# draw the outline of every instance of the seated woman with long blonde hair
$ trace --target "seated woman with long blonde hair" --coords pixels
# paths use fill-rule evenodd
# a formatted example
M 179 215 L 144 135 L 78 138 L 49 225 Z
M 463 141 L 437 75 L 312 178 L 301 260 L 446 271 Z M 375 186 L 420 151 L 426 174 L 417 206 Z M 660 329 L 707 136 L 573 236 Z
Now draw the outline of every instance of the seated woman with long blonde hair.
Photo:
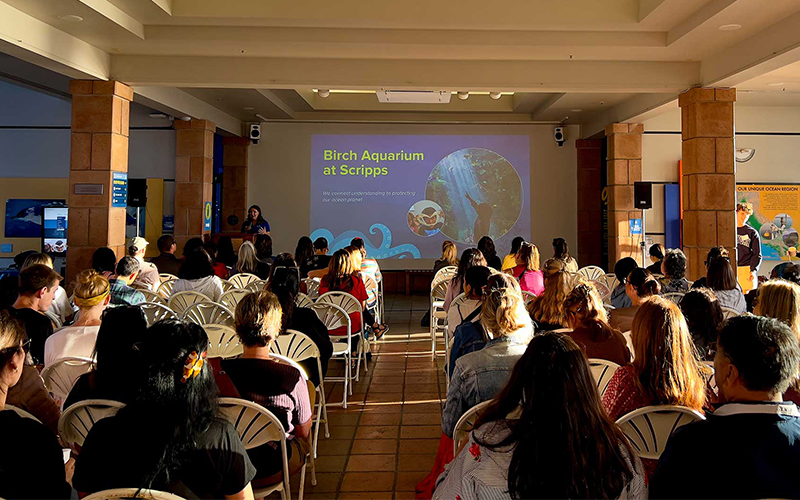
M 564 308 L 564 302 L 571 289 L 571 279 L 565 268 L 565 262 L 555 258 L 546 260 L 543 271 L 544 277 L 544 292 L 533 299 L 528 306 L 528 311 L 535 322 L 537 331 L 555 330 L 569 327 Z
M 604 359 L 620 365 L 624 365 L 631 361 L 631 355 L 624 336 L 609 325 L 606 312 L 597 290 L 590 284 L 581 283 L 574 288 L 564 302 L 565 313 L 572 331 L 567 333 L 586 353 L 588 358 L 595 358 Z

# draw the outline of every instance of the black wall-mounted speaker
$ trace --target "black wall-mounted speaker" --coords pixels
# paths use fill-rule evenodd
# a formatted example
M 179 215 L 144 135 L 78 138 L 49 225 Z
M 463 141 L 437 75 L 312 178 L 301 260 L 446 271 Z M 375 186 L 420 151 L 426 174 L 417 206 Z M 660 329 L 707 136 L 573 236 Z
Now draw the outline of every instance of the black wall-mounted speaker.
M 127 205 L 133 207 L 145 207 L 147 200 L 147 186 L 146 179 L 128 179 L 128 197 Z
M 652 182 L 634 182 L 634 204 L 636 209 L 648 209 L 652 208 Z

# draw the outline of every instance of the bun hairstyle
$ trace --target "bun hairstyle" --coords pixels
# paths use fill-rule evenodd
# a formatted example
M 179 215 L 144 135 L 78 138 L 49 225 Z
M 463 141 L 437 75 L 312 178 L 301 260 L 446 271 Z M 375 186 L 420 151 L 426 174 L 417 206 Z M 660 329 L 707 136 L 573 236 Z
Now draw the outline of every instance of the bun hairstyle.
M 559 238 L 554 238 L 552 243 L 554 250 L 554 258 L 565 260 L 570 260 L 569 248 L 567 243 L 565 239 L 558 237 Z
M 546 261 L 543 268 L 545 291 L 531 301 L 528 309 L 533 320 L 540 323 L 555 324 L 568 327 L 567 318 L 565 314 L 564 302 L 571 290 L 570 277 L 565 270 L 565 262 L 557 258 L 553 258 Z
M 660 243 L 656 243 L 651 245 L 649 251 L 649 255 L 658 259 L 659 260 L 663 260 L 664 256 L 664 247 Z
M 523 262 L 523 264 L 527 270 L 538 270 L 540 266 L 540 255 L 538 249 L 534 244 L 527 242 L 523 242 L 517 254 L 518 259 Z
M 110 290 L 110 284 L 106 278 L 93 269 L 87 269 L 80 272 L 76 279 L 77 283 L 74 290 L 74 302 L 80 307 L 90 308 L 102 303 L 109 294 Z
M 282 310 L 281 305 L 276 295 L 267 291 L 248 294 L 237 305 L 235 313 L 235 330 L 243 345 L 250 347 L 267 347 L 279 334 L 281 330 Z
M 632 285 L 635 290 L 637 295 L 641 298 L 649 297 L 660 294 L 660 284 L 648 270 L 644 268 L 637 268 L 631 271 L 626 280 L 628 284 Z
M 589 283 L 582 283 L 575 286 L 566 299 L 564 303 L 565 314 L 569 321 L 573 327 L 582 326 L 591 329 L 591 339 L 596 342 L 611 338 L 613 329 L 608 323 L 608 317 L 599 294 L 594 286 Z
M 501 273 L 496 273 L 489 277 L 484 293 L 481 317 L 481 323 L 486 331 L 492 333 L 495 338 L 509 335 L 521 329 L 527 329 L 532 335 L 532 321 L 525 308 L 524 301 L 519 284 L 513 276 Z

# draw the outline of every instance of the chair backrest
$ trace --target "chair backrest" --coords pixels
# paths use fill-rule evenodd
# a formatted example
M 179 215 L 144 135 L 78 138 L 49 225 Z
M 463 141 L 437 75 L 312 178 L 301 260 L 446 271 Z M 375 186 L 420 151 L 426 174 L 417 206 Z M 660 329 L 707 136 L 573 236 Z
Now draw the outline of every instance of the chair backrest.
M 469 298 L 463 292 L 453 299 L 448 310 L 448 315 L 450 310 L 455 310 Z M 451 330 L 454 330 L 457 325 L 449 325 Z
M 136 488 L 119 488 L 100 491 L 84 497 L 84 500 L 107 500 L 126 499 L 149 500 L 184 500 L 184 498 L 172 493 L 157 490 Z
M 491 404 L 493 400 L 489 400 L 480 403 L 467 410 L 459 419 L 456 424 L 454 429 L 453 436 L 454 454 L 457 452 L 458 448 L 472 429 L 479 414 L 485 408 Z
M 363 331 L 364 314 L 361 314 L 362 307 L 359 301 L 352 295 L 345 292 L 333 291 L 320 295 L 317 299 L 315 303 L 330 303 L 340 307 L 349 314 L 359 312 L 361 319 L 361 325 L 351 325 L 352 332 Z
M 697 411 L 686 407 L 671 405 L 649 406 L 628 413 L 617 420 L 617 424 L 628 438 L 642 459 L 658 459 L 663 451 L 672 433 L 678 428 L 689 423 L 705 419 L 703 415 Z
M 159 275 L 161 283 L 166 282 L 164 281 L 176 280 L 179 278 L 178 277 L 172 274 L 166 273 L 160 273 Z
M 229 280 L 225 279 L 220 279 L 222 286 L 223 293 L 227 292 L 236 288 Z
M 284 356 L 298 362 L 311 358 L 319 359 L 321 355 L 319 350 L 314 342 L 308 336 L 301 332 L 295 330 L 287 329 L 287 331 L 270 344 L 270 352 Z
M 234 313 L 221 304 L 213 302 L 200 302 L 190 305 L 183 314 L 183 319 L 197 324 L 202 326 L 208 324 L 216 324 L 234 327 Z
M 254 293 L 257 293 L 263 290 L 267 282 L 266 280 L 258 279 L 250 282 L 245 288 L 247 290 Z
M 74 445 L 82 446 L 88 433 L 96 422 L 104 418 L 115 415 L 125 405 L 118 401 L 99 399 L 94 400 L 87 400 L 81 401 L 72 405 L 63 412 L 58 422 L 58 429 L 62 442 L 72 449 L 77 449 Z
M 302 281 L 306 284 L 307 294 L 309 298 L 314 299 L 319 296 L 319 291 L 320 281 L 316 279 L 312 278 L 304 278 Z
M 445 279 L 440 281 L 432 287 L 431 292 L 431 302 L 436 301 L 440 301 L 444 300 L 446 295 L 449 284 L 452 279 L 452 277 Z
M 597 279 L 606 275 L 605 271 L 601 268 L 597 266 L 587 266 L 578 270 L 578 274 L 585 278 L 586 280 L 590 281 L 594 281 Z
M 248 290 L 240 289 L 234 289 L 224 293 L 220 298 L 219 302 L 230 310 L 235 312 L 236 307 L 241 299 L 245 296 L 251 293 L 253 293 Z
M 146 284 L 137 282 L 134 282 L 127 285 L 134 289 L 138 291 L 152 291 L 152 289 L 151 285 Z
M 681 292 L 671 292 L 667 293 L 664 293 L 661 297 L 672 302 L 676 304 L 679 304 L 685 293 Z
M 309 376 L 305 369 L 296 361 L 286 356 L 270 352 L 270 358 L 276 361 L 293 367 L 299 371 L 304 381 L 309 381 Z
M 527 306 L 528 304 L 536 298 L 536 294 L 533 293 L 529 291 L 524 291 L 523 289 L 522 293 L 525 305 Z
M 260 278 L 254 274 L 246 273 L 238 273 L 232 277 L 228 280 L 233 286 L 239 289 L 246 289 L 248 285 L 254 281 L 258 281 Z
M 224 358 L 233 357 L 242 354 L 243 348 L 235 331 L 232 327 L 224 325 L 212 324 L 203 325 L 209 340 L 207 356 L 209 358 L 219 357 Z
M 256 403 L 242 399 L 225 397 L 219 399 L 219 405 L 223 415 L 236 429 L 246 449 L 251 449 L 270 442 L 281 442 L 285 454 L 286 434 L 281 422 L 267 409 Z
M 182 316 L 189 307 L 194 304 L 208 302 L 211 300 L 205 295 L 194 291 L 183 291 L 172 294 L 169 299 L 167 305 L 174 312 L 180 316 Z
M 328 330 L 329 332 L 343 326 L 347 327 L 348 331 L 352 333 L 352 329 L 351 320 L 347 312 L 341 307 L 335 304 L 327 302 L 318 302 L 320 301 L 314 303 L 311 307 Z
M 144 302 L 146 303 L 139 304 L 145 315 L 148 327 L 153 325 L 155 322 L 166 319 L 179 319 L 180 317 L 166 305 L 159 302 Z
M 611 296 L 612 290 L 608 288 L 605 281 L 603 277 L 599 279 L 590 281 L 590 282 L 595 288 L 600 296 L 601 300 L 605 300 Z
M 716 395 L 718 392 L 718 388 L 715 377 L 715 372 L 714 365 L 713 361 L 702 361 L 703 373 L 706 379 L 707 384 Z
M 161 284 L 157 287 L 157 293 L 161 296 L 166 300 L 170 299 L 174 285 L 178 278 L 172 279 L 171 277 L 170 279 L 162 280 Z
M 45 386 L 52 395 L 55 402 L 62 407 L 73 386 L 80 376 L 92 370 L 94 366 L 94 360 L 90 358 L 80 357 L 65 357 L 57 360 L 44 368 L 41 374 Z
M 311 307 L 314 302 L 310 297 L 300 291 L 295 298 L 295 305 L 298 307 Z
M 159 303 L 167 306 L 167 299 L 166 299 L 157 293 L 149 289 L 139 289 L 138 291 L 144 295 L 146 301 L 153 303 Z
M 613 291 L 620 283 L 615 274 L 611 273 L 606 273 L 602 278 L 598 278 L 594 281 L 602 281 L 606 285 L 609 290 Z
M 590 358 L 589 361 L 591 372 L 595 381 L 601 399 L 607 390 L 611 378 L 619 367 L 617 364 L 607 360 L 595 358 Z
M 739 316 L 739 313 L 735 310 L 731 308 L 723 306 L 721 306 L 721 308 L 723 315 L 723 320 L 725 320 L 729 319 L 733 317 Z
M 9 410 L 13 411 L 19 415 L 20 417 L 25 418 L 31 419 L 37 422 L 42 423 L 39 419 L 27 411 L 13 405 L 6 404 L 3 410 Z
M 431 284 L 431 288 L 432 288 L 441 281 L 451 279 L 456 275 L 458 269 L 457 266 L 447 266 L 442 268 L 435 274 Z
M 379 289 L 377 283 L 369 273 L 361 272 L 360 274 L 364 283 L 368 296 L 368 303 L 373 304 L 377 301 L 378 293 Z M 372 305 L 369 306 L 372 307 Z

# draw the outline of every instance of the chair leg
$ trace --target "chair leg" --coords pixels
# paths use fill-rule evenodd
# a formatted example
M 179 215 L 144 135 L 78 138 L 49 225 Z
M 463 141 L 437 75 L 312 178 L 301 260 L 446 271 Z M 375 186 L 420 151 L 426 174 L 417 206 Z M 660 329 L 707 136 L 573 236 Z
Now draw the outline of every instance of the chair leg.
M 300 483 L 299 486 L 298 499 L 301 500 L 303 499 L 304 486 L 305 480 L 306 471 L 307 463 L 302 466 L 301 471 Z
M 360 336 L 359 340 L 357 350 L 357 361 L 355 377 L 355 381 L 358 382 L 360 379 L 360 371 L 361 355 L 363 348 L 363 342 Z M 358 334 L 361 336 L 363 334 Z
M 347 399 L 349 386 L 350 370 L 351 356 L 346 354 L 345 358 L 345 362 L 346 366 L 345 366 L 343 398 L 343 408 L 346 409 L 347 407 Z
M 322 403 L 322 409 L 325 427 L 325 437 L 330 439 L 330 434 L 328 422 L 327 404 L 326 399 L 324 392 L 324 386 L 321 391 L 322 397 L 321 395 Z
M 283 500 L 287 500 L 287 492 L 285 486 L 284 488 L 280 490 L 281 499 Z
M 316 473 L 315 460 L 316 460 L 312 452 L 310 455 L 311 477 L 311 482 L 312 486 L 316 486 L 317 484 Z
M 430 327 L 431 345 L 431 355 L 432 359 L 435 359 L 436 353 L 436 338 L 435 334 L 436 328 L 436 321 L 433 313 L 433 309 L 431 309 Z
M 317 447 L 320 428 L 321 418 L 322 412 L 325 404 L 324 401 L 324 396 L 322 396 L 321 386 L 316 388 L 316 392 L 319 393 L 317 401 L 317 412 L 315 425 L 314 434 L 312 445 L 312 450 L 311 454 L 314 459 L 317 455 Z

